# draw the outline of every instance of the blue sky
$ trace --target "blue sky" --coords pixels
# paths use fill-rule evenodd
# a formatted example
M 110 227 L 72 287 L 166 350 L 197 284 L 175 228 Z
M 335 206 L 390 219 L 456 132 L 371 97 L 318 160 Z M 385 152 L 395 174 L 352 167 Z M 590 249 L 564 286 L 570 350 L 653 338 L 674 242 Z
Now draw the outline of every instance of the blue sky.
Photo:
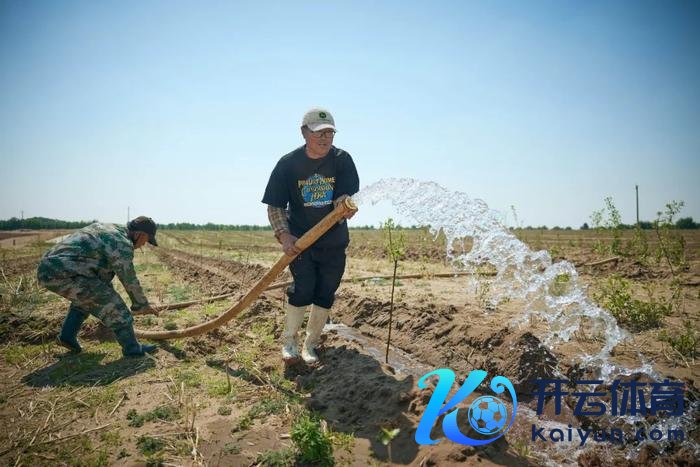
M 339 131 L 335 144 L 353 154 L 363 187 L 385 177 L 409 177 L 432 181 L 483 200 L 509 217 L 511 204 L 524 225 L 579 226 L 612 195 L 626 222 L 634 222 L 634 186 L 639 183 L 641 218 L 650 220 L 669 200 L 685 200 L 683 215 L 700 219 L 700 6 L 687 1 L 485 2 L 309 2 L 0 1 L 0 218 L 23 215 L 72 219 L 125 220 L 127 212 L 150 215 L 159 222 L 266 223 L 265 208 L 260 202 L 269 174 L 278 158 L 303 143 L 298 124 L 308 107 L 323 105 L 333 111 Z M 392 213 L 388 206 L 363 209 L 352 221 L 356 224 L 376 224 Z

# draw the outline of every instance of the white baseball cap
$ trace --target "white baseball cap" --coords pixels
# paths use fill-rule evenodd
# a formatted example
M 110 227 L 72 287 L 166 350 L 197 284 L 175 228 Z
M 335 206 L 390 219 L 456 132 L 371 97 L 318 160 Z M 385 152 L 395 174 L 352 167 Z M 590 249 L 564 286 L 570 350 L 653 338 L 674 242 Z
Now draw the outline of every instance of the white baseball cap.
M 302 126 L 307 126 L 312 131 L 318 131 L 329 128 L 335 130 L 336 130 L 334 120 L 331 114 L 328 110 L 321 108 L 311 108 L 304 116 L 302 122 Z

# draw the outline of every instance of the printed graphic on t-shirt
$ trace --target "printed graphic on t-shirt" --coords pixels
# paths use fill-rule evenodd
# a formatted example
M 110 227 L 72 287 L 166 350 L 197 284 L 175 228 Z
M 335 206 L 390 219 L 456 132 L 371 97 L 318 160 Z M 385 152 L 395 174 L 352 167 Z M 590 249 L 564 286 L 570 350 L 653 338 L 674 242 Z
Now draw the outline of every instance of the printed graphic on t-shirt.
M 328 205 L 332 203 L 335 181 L 335 177 L 325 177 L 319 174 L 315 174 L 304 180 L 298 180 L 298 188 L 300 188 L 305 207 L 320 207 Z

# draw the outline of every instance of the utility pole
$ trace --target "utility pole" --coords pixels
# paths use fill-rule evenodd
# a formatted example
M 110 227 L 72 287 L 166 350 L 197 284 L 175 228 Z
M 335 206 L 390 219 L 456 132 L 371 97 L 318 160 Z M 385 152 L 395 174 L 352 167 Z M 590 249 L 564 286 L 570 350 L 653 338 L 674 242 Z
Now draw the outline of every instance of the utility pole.
M 127 210 L 127 224 L 130 220 L 130 208 L 128 205 Z
M 639 204 L 638 189 L 638 185 L 635 185 L 636 197 L 636 224 L 638 229 L 640 227 L 639 214 Z
M 21 211 L 21 221 L 23 221 L 23 213 L 24 213 L 22 209 Z

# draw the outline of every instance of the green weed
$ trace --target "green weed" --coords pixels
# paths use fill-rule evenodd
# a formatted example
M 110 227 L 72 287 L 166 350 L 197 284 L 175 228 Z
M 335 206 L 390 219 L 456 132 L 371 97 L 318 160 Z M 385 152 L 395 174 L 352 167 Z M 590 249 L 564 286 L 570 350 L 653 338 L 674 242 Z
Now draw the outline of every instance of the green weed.
M 114 446 L 114 447 L 122 445 L 122 439 L 118 430 L 113 430 L 111 431 L 107 431 L 101 434 L 100 437 L 101 441 L 105 443 L 110 446 Z
M 35 277 L 27 276 L 23 276 L 16 278 L 7 278 L 3 273 L 0 277 L 0 311 L 15 311 L 17 310 L 30 311 L 49 300 L 50 294 L 46 294 L 39 286 Z
M 41 345 L 9 345 L 2 352 L 5 360 L 8 364 L 15 365 L 19 365 L 32 360 L 42 353 L 45 349 L 45 346 Z
M 683 356 L 689 358 L 694 359 L 697 354 L 698 343 L 700 339 L 697 332 L 694 328 L 692 322 L 686 321 L 684 324 L 684 331 L 671 334 L 664 330 L 659 335 L 660 340 L 667 342 L 671 347 Z
M 154 317 L 150 315 L 144 317 L 139 320 L 139 324 L 143 326 L 152 326 L 156 324 L 156 321 Z
M 277 397 L 272 398 L 266 398 L 258 402 L 251 407 L 246 414 L 239 418 L 231 431 L 233 433 L 240 431 L 244 431 L 248 430 L 256 419 L 272 414 L 277 413 L 285 409 L 287 403 L 284 398 Z
M 293 449 L 287 448 L 281 448 L 283 449 L 269 451 L 259 454 L 256 459 L 256 465 L 267 467 L 290 467 L 295 465 L 295 453 Z
M 266 398 L 252 406 L 249 411 L 249 415 L 253 418 L 259 418 L 268 415 L 280 412 L 286 407 L 286 402 L 283 398 L 276 397 L 272 398 Z
M 562 274 L 558 274 L 549 285 L 549 291 L 550 295 L 555 296 L 561 296 L 565 295 L 569 288 L 571 279 L 570 274 L 564 273 Z
M 291 438 L 298 450 L 298 460 L 303 463 L 312 463 L 323 466 L 331 466 L 334 464 L 332 439 L 327 430 L 323 428 L 319 419 L 304 410 L 293 422 L 291 432 Z
M 188 387 L 200 387 L 202 383 L 202 378 L 201 374 L 197 371 L 193 369 L 178 369 L 176 372 L 175 380 L 178 384 L 183 383 Z
M 141 453 L 147 456 L 150 456 L 160 451 L 165 447 L 165 443 L 163 440 L 155 438 L 148 436 L 139 436 L 137 443 L 137 447 Z
M 157 420 L 170 421 L 178 419 L 180 415 L 179 410 L 172 406 L 164 405 L 139 415 L 135 409 L 131 409 L 127 414 L 128 425 L 134 427 L 139 427 L 143 426 L 144 422 Z
M 176 302 L 181 302 L 186 301 L 191 299 L 191 293 L 189 287 L 181 285 L 173 284 L 168 287 L 168 293 L 172 298 Z
M 597 240 L 594 246 L 594 251 L 599 254 L 604 254 L 608 252 L 614 254 L 621 254 L 621 238 L 622 230 L 621 215 L 614 203 L 612 197 L 606 197 L 604 200 L 605 204 L 605 208 L 593 212 L 591 216 L 592 225 L 598 233 L 608 232 L 612 232 L 613 238 L 610 245 L 606 245 L 601 240 Z
M 635 331 L 650 329 L 660 326 L 663 317 L 671 313 L 674 305 L 673 299 L 666 301 L 656 297 L 651 289 L 647 289 L 649 296 L 649 301 L 643 301 L 632 297 L 630 289 L 630 282 L 617 275 L 612 275 L 603 283 L 599 292 L 595 294 L 595 298 L 601 306 L 610 311 L 620 325 L 624 325 Z
M 683 237 L 677 230 L 674 223 L 674 217 L 680 212 L 684 205 L 684 201 L 674 201 L 667 204 L 663 212 L 659 211 L 653 225 L 659 242 L 659 247 L 655 255 L 658 263 L 664 258 L 674 276 L 675 276 L 674 265 L 677 269 L 686 267 L 685 247 L 685 241 Z
M 233 387 L 228 384 L 230 383 L 226 380 L 213 380 L 208 382 L 207 392 L 209 396 L 220 397 L 226 397 L 233 392 Z
M 129 422 L 128 425 L 132 427 L 142 427 L 145 421 L 145 417 L 139 414 L 135 409 L 131 409 L 127 414 L 126 418 Z
M 625 248 L 625 255 L 631 257 L 635 258 L 637 262 L 643 266 L 648 266 L 651 253 L 645 232 L 638 226 L 634 230 L 633 238 L 628 241 Z
M 226 443 L 223 449 L 224 453 L 229 454 L 238 454 L 242 451 L 239 445 L 235 443 L 229 442 L 230 443 Z

